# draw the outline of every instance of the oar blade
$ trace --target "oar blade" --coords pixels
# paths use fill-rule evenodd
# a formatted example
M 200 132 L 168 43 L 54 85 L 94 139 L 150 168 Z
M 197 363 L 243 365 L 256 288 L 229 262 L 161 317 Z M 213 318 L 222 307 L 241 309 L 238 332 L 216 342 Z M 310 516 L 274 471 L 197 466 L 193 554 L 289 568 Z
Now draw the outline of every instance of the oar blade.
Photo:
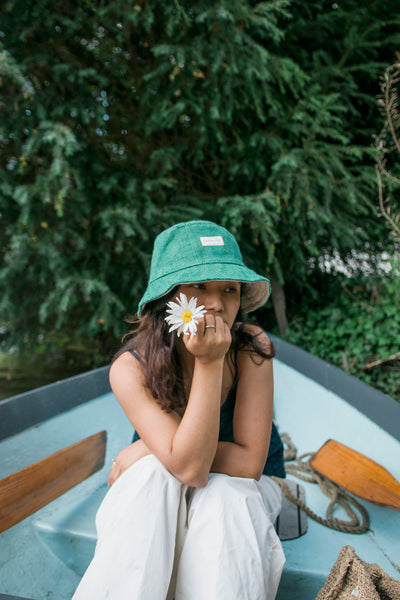
M 400 483 L 393 477 L 389 471 L 371 459 L 360 453 L 334 440 L 330 439 L 320 448 L 310 460 L 310 464 L 319 472 L 353 494 L 368 501 L 398 510 L 400 510 Z
M 7 477 L 0 481 L 0 533 L 32 514 L 88 477 L 103 467 L 104 463 L 107 434 L 106 431 L 101 431 L 53 454 Z

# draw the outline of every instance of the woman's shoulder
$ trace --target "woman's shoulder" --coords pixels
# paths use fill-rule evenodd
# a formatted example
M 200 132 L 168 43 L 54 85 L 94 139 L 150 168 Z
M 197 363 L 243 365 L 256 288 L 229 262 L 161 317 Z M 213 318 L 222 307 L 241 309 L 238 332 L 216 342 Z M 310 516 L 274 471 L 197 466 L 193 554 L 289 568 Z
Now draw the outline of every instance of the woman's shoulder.
M 110 369 L 109 376 L 112 387 L 119 381 L 128 377 L 135 376 L 136 373 L 142 371 L 143 360 L 139 351 L 135 349 L 125 349 L 119 353 L 112 363 Z

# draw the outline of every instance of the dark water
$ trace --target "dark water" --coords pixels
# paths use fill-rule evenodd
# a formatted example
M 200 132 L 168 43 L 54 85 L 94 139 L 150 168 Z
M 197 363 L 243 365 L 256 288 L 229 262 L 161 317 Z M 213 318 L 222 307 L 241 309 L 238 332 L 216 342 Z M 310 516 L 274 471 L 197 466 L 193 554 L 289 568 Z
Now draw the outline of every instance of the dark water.
M 47 359 L 45 357 L 31 358 L 17 357 L 13 355 L 0 354 L 0 400 L 3 400 L 14 395 L 22 393 L 77 374 L 90 369 L 88 367 L 72 364 L 67 364 L 63 358 L 58 356 L 52 356 Z

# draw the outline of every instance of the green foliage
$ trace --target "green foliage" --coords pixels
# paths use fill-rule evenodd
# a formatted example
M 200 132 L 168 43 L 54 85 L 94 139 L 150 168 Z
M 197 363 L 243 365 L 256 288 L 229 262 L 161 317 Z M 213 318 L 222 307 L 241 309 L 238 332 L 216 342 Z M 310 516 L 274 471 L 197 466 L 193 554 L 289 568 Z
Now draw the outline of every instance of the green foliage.
M 37 344 L 38 335 L 67 330 L 74 343 L 84 337 L 98 341 L 106 358 L 122 331 L 123 316 L 134 311 L 145 286 L 153 239 L 165 227 L 191 218 L 210 218 L 235 232 L 250 267 L 280 277 L 296 298 L 309 287 L 322 255 L 337 252 L 344 258 L 368 245 L 371 254 L 380 250 L 385 234 L 384 222 L 375 220 L 376 194 L 370 135 L 380 129 L 375 103 L 379 77 L 399 46 L 399 10 L 396 2 L 347 2 L 345 7 L 325 2 L 231 0 L 162 2 L 158 0 L 71 2 L 55 3 L 50 0 L 4 0 L 0 30 L 0 158 L 6 169 L 0 170 L 0 324 L 7 329 L 7 345 Z
M 391 275 L 383 277 L 380 281 L 362 280 L 349 280 L 343 285 L 342 293 L 328 304 L 317 305 L 314 309 L 309 306 L 305 312 L 299 314 L 290 326 L 284 337 L 289 341 L 345 370 L 358 378 L 390 395 L 400 401 L 400 315 L 398 308 L 400 297 L 400 283 L 398 270 L 394 268 Z
M 339 4 L 318 1 L 292 3 L 292 18 L 286 30 L 284 49 L 286 55 L 295 58 L 309 78 L 308 86 L 297 102 L 290 102 L 279 123 L 285 143 L 279 150 L 280 154 L 273 162 L 268 183 L 280 199 L 281 211 L 278 230 L 280 243 L 276 249 L 276 270 L 286 284 L 295 287 L 297 292 L 309 293 L 310 265 L 315 257 L 336 252 L 345 260 L 368 245 L 368 252 L 373 253 L 385 247 L 381 239 L 387 239 L 380 222 L 376 219 L 376 184 L 371 167 L 373 152 L 371 146 L 372 137 L 381 128 L 376 107 L 376 96 L 379 91 L 379 78 L 399 47 L 398 8 L 395 2 L 362 4 L 353 1 Z

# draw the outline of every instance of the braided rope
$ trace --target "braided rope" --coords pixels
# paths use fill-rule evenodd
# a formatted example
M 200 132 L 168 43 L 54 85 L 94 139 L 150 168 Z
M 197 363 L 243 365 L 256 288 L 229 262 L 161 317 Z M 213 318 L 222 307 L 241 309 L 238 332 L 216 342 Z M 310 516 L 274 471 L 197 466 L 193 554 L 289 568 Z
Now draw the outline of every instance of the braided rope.
M 365 508 L 351 495 L 345 490 L 326 477 L 316 471 L 309 462 L 314 453 L 306 453 L 297 457 L 297 450 L 287 433 L 281 434 L 282 442 L 287 446 L 284 455 L 285 462 L 295 460 L 295 464 L 285 464 L 285 469 L 286 473 L 293 475 L 309 483 L 314 483 L 318 484 L 325 495 L 330 499 L 325 518 L 321 517 L 315 513 L 302 501 L 292 495 L 287 485 L 283 479 L 276 477 L 273 478 L 280 486 L 285 496 L 292 502 L 298 506 L 310 517 L 321 524 L 335 530 L 347 533 L 356 534 L 360 534 L 369 530 L 369 515 Z M 347 513 L 350 519 L 347 521 L 333 517 L 333 512 L 336 504 L 340 505 Z M 353 509 L 352 506 L 361 514 L 361 522 L 359 517 Z

